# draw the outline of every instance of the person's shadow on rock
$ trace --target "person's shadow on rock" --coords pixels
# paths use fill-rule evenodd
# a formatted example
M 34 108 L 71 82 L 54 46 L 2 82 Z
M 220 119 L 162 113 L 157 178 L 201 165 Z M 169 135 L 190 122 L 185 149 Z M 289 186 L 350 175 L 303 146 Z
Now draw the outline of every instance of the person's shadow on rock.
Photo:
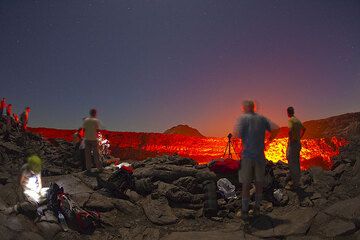
M 289 223 L 289 221 L 287 220 L 280 219 L 274 218 L 270 216 L 266 215 L 259 215 L 251 220 L 250 223 L 251 228 L 255 231 L 263 230 L 267 230 L 272 229 L 279 225 Z

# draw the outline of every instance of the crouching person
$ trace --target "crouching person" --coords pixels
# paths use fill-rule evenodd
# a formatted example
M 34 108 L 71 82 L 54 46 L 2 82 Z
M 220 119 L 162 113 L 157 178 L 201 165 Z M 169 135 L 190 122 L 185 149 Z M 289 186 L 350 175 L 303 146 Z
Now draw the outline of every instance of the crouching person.
M 41 175 L 42 163 L 41 159 L 37 155 L 33 155 L 27 158 L 27 162 L 22 168 L 22 172 L 20 178 L 20 184 L 22 188 L 25 197 L 25 201 L 14 206 L 14 211 L 28 216 L 32 215 L 36 215 L 36 211 L 39 205 L 43 204 L 46 199 L 46 195 L 48 188 L 43 188 L 42 185 Z

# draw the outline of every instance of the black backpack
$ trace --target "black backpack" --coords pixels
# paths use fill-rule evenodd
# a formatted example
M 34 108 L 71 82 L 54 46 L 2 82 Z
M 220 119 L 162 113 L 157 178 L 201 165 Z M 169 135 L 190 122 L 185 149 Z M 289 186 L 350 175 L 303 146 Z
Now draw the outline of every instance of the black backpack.
M 107 189 L 115 196 L 121 198 L 127 198 L 126 194 L 125 196 L 125 191 L 129 189 L 133 190 L 135 185 L 134 177 L 131 171 L 125 170 L 127 169 L 120 168 L 111 174 L 111 176 L 105 181 L 100 178 L 101 177 L 97 177 L 98 185 Z
M 98 213 L 91 211 L 87 211 L 83 209 L 75 202 L 70 198 L 69 194 L 65 193 L 62 187 L 61 188 L 55 183 L 51 183 L 47 196 L 48 202 L 48 209 L 52 210 L 57 217 L 60 213 L 64 216 L 67 223 L 71 228 L 75 229 L 81 233 L 88 234 L 92 234 L 95 230 L 96 226 L 100 225 L 100 217 Z

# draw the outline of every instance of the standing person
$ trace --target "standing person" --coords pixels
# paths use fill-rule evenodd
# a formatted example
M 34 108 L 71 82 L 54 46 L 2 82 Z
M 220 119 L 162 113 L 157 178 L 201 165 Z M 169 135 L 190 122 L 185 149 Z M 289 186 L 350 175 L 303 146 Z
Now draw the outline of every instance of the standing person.
M 0 116 L 2 116 L 5 108 L 6 108 L 6 98 L 2 98 L 1 102 L 0 103 Z
M 97 113 L 96 109 L 91 109 L 90 112 L 90 117 L 86 118 L 83 123 L 83 127 L 85 132 L 85 163 L 87 171 L 86 173 L 89 174 L 91 170 L 92 167 L 91 154 L 93 154 L 94 164 L 95 162 L 96 168 L 100 171 L 102 171 L 102 163 L 100 162 L 98 140 L 98 132 L 100 128 L 100 123 L 98 119 L 96 118 L 97 114 Z
M 15 113 L 13 113 L 13 117 L 14 121 L 18 126 L 19 123 L 19 118 L 17 114 Z
M 20 119 L 22 128 L 25 132 L 26 131 L 29 117 L 30 109 L 30 107 L 26 107 L 24 111 L 21 115 Z
M 19 118 L 17 114 L 13 113 L 13 116 L 15 129 L 18 133 L 19 130 Z
M 80 128 L 74 133 L 73 138 L 73 142 L 75 145 L 74 157 L 81 163 L 82 170 L 84 171 L 86 170 L 85 161 L 85 152 L 84 133 L 84 129 L 82 128 Z
M 236 136 L 241 138 L 242 142 L 241 163 L 241 167 L 239 173 L 239 180 L 242 184 L 242 212 L 241 216 L 243 220 L 247 220 L 248 216 L 250 197 L 250 188 L 252 181 L 255 181 L 256 192 L 255 195 L 255 202 L 254 215 L 260 214 L 260 206 L 262 199 L 263 184 L 265 175 L 265 161 L 264 150 L 265 146 L 264 142 L 265 138 L 265 132 L 271 130 L 269 121 L 264 117 L 254 112 L 254 101 L 243 101 L 243 109 L 244 115 L 239 120 L 236 126 Z
M 6 141 L 10 141 L 10 131 L 11 133 L 13 123 L 12 118 L 12 104 L 8 104 L 6 107 L 6 118 L 5 116 L 6 122 L 6 130 L 4 140 Z
M 12 104 L 8 104 L 6 107 L 6 116 L 10 118 L 12 117 Z
M 304 135 L 306 130 L 300 120 L 295 117 L 294 112 L 294 107 L 288 107 L 287 110 L 289 131 L 289 136 L 288 140 L 287 153 L 288 165 L 289 167 L 292 184 L 290 183 L 285 187 L 288 189 L 295 189 L 299 187 L 300 181 L 300 156 L 301 144 L 300 140 Z

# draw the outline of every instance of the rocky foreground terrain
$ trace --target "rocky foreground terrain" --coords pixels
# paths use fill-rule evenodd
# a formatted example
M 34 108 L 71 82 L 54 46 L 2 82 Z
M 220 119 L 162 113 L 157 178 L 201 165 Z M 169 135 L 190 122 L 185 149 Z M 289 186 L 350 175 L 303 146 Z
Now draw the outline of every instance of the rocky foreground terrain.
M 73 159 L 73 144 L 62 140 L 46 140 L 34 134 L 13 132 L 3 141 L 4 134 L 0 133 L 0 217 L 0 240 L 13 239 L 140 239 L 162 239 L 167 240 L 180 239 L 221 239 L 225 240 L 266 238 L 273 239 L 360 239 L 360 137 L 349 138 L 349 144 L 342 148 L 339 155 L 333 159 L 334 163 L 332 171 L 325 171 L 316 167 L 302 173 L 303 189 L 296 193 L 285 189 L 288 179 L 288 169 L 285 163 L 273 164 L 269 162 L 268 167 L 274 175 L 269 175 L 262 208 L 262 215 L 251 219 L 249 224 L 245 225 L 240 219 L 238 213 L 241 208 L 241 198 L 229 200 L 218 197 L 219 210 L 216 216 L 204 217 L 204 204 L 206 197 L 203 186 L 207 180 L 215 181 L 221 177 L 226 177 L 237 186 L 236 194 L 240 197 L 241 187 L 237 182 L 237 176 L 220 176 L 213 173 L 204 165 L 199 165 L 191 159 L 178 156 L 163 156 L 132 163 L 134 170 L 135 184 L 134 189 L 128 190 L 123 198 L 116 197 L 102 186 L 102 182 L 106 181 L 113 171 L 108 169 L 96 177 L 86 176 L 80 169 L 80 164 Z M 103 224 L 90 235 L 81 234 L 74 230 L 63 231 L 56 218 L 48 211 L 40 218 L 35 219 L 19 214 L 7 214 L 5 210 L 23 199 L 22 193 L 18 183 L 19 170 L 24 162 L 26 154 L 33 152 L 38 154 L 44 159 L 43 180 L 45 187 L 54 181 L 64 188 L 79 205 L 86 209 L 99 211 Z M 272 192 L 280 188 L 284 195 L 281 201 L 275 201 Z

